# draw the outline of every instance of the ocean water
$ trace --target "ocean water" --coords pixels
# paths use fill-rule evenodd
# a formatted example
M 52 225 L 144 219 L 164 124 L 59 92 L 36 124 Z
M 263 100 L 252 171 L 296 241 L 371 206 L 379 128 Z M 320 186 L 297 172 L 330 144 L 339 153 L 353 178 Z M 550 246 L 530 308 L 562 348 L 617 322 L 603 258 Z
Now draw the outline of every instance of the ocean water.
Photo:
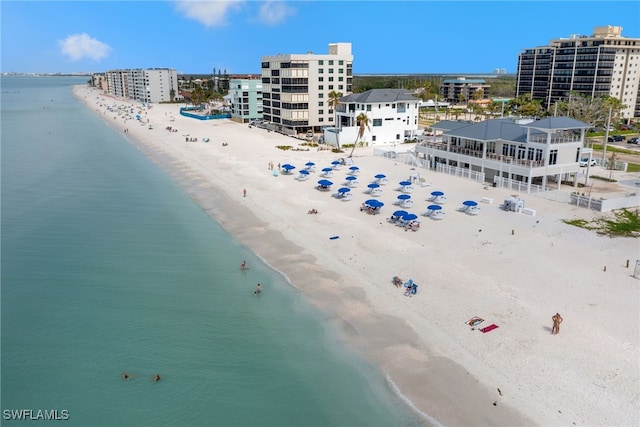
M 1 78 L 1 403 L 3 425 L 32 423 L 31 418 L 69 418 L 63 425 L 94 426 L 409 426 L 425 424 L 392 391 L 379 372 L 337 341 L 322 314 L 313 310 L 279 273 L 271 269 L 219 227 L 157 166 L 72 96 L 71 85 L 84 83 L 87 78 L 11 76 Z M 245 258 L 252 269 L 242 273 L 237 266 Z M 263 295 L 255 296 L 253 291 L 257 282 L 263 284 Z M 123 370 L 132 376 L 127 382 L 120 378 Z M 159 382 L 151 381 L 156 372 L 163 377 Z

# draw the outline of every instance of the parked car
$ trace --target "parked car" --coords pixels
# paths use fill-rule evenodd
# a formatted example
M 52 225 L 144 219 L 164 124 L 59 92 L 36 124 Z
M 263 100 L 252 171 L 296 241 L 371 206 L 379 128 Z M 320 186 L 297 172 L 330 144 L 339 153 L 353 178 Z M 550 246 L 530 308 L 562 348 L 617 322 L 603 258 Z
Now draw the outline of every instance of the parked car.
M 608 142 L 621 142 L 626 140 L 626 137 L 623 135 L 614 135 L 608 137 Z
M 597 161 L 594 159 L 584 158 L 580 160 L 579 165 L 581 167 L 587 167 L 589 164 L 590 162 L 590 166 L 595 166 L 597 165 Z
M 627 143 L 634 144 L 639 144 L 639 138 L 637 137 L 632 137 L 634 138 L 630 138 L 627 142 Z

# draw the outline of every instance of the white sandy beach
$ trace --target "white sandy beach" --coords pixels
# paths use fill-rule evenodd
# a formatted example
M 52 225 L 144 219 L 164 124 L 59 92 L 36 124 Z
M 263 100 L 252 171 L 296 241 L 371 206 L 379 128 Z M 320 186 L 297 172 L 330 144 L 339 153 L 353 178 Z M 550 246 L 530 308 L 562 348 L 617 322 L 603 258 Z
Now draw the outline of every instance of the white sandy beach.
M 140 104 L 106 97 L 97 90 L 78 86 L 73 91 L 93 111 L 118 130 L 128 129 L 127 137 L 170 173 L 206 211 L 236 238 L 289 278 L 291 284 L 307 295 L 310 302 L 324 310 L 344 339 L 371 360 L 415 407 L 445 425 L 552 425 L 625 426 L 640 425 L 640 280 L 632 277 L 635 260 L 640 258 L 638 239 L 606 237 L 562 223 L 562 219 L 591 219 L 599 213 L 523 194 L 527 206 L 536 210 L 536 216 L 501 211 L 499 204 L 512 195 L 508 191 L 435 172 L 416 169 L 373 155 L 373 148 L 356 149 L 353 160 L 360 169 L 359 186 L 352 190 L 354 200 L 346 202 L 330 197 L 344 182 L 346 167 L 334 172 L 332 190 L 324 193 L 315 189 L 321 169 L 342 156 L 328 151 L 282 151 L 276 145 L 298 146 L 299 140 L 227 120 L 200 121 L 179 116 L 179 105 L 160 104 L 142 110 L 143 124 L 107 111 L 107 106 L 130 105 L 141 111 Z M 411 195 L 416 204 L 409 211 L 418 214 L 422 227 L 416 232 L 406 231 L 388 222 L 398 195 L 397 183 L 417 172 L 433 185 L 426 187 L 417 186 Z M 378 172 L 386 175 L 389 182 L 379 199 L 386 204 L 379 215 L 367 215 L 358 208 L 369 196 L 362 193 Z M 437 222 L 421 215 L 433 190 L 446 192 L 445 218 Z M 408 298 L 390 282 L 394 275 L 413 280 L 419 285 L 417 294 Z M 457 211 L 464 200 L 485 198 L 493 198 L 494 204 L 480 203 L 481 213 L 475 217 Z M 294 174 L 273 176 L 268 162 L 295 164 Z M 479 327 L 495 324 L 500 327 L 486 334 L 465 324 L 473 315 L 485 319 Z M 295 179 L 308 160 L 316 163 L 317 170 L 306 182 Z M 565 318 L 559 335 L 551 335 L 552 315 L 558 312 Z M 199 142 L 185 142 L 186 134 Z M 306 213 L 315 207 L 317 216 Z M 167 132 L 167 125 L 179 131 Z

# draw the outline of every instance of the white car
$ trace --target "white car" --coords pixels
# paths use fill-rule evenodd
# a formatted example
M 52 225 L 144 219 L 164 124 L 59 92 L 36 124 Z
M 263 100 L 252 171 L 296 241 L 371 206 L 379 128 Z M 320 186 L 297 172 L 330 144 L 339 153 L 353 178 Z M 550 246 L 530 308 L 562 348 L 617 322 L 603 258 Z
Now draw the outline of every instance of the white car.
M 585 158 L 581 159 L 579 163 L 580 167 L 587 167 L 589 164 L 590 162 L 590 166 L 595 166 L 597 165 L 597 161 L 594 159 Z

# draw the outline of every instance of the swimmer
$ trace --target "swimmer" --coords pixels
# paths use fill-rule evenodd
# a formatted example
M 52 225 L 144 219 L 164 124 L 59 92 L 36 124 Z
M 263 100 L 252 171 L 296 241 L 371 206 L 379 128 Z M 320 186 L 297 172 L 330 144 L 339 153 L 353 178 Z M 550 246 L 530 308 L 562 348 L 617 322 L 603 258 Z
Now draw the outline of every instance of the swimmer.
M 253 293 L 257 295 L 261 293 L 261 285 L 259 284 L 258 283 L 256 289 Z
M 157 374 L 153 377 L 153 381 L 156 382 L 160 380 L 161 378 L 159 374 Z
M 248 267 L 247 268 L 246 260 L 242 262 L 240 268 L 242 270 L 246 270 Z
M 125 372 L 122 372 L 121 377 L 122 375 L 123 380 L 127 380 L 131 377 Z

